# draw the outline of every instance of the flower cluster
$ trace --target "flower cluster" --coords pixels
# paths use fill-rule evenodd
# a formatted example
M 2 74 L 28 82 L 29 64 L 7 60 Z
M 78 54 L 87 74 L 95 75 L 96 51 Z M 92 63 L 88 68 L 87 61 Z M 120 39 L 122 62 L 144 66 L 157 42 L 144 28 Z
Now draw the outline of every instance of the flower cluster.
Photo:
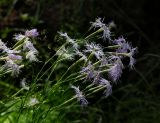
M 12 48 L 8 48 L 5 43 L 1 40 L 0 41 L 0 49 L 2 53 L 1 57 L 0 55 L 0 60 L 4 60 L 5 62 L 5 63 L 2 67 L 6 73 L 11 72 L 11 75 L 14 76 L 18 76 L 18 75 L 20 72 L 22 67 L 24 67 L 23 61 L 24 59 L 28 59 L 30 62 L 37 61 L 38 61 L 37 57 L 35 56 L 39 53 L 38 52 L 35 47 L 34 47 L 32 42 L 32 38 L 34 38 L 38 36 L 38 33 L 36 29 L 31 29 L 33 30 L 27 30 L 25 33 L 25 35 L 19 34 L 15 35 L 14 38 L 17 42 L 16 43 Z
M 92 33 L 83 40 L 78 40 L 74 40 L 69 37 L 67 33 L 59 33 L 61 37 L 64 37 L 66 41 L 64 45 L 57 51 L 57 55 L 67 59 L 73 60 L 75 61 L 74 65 L 79 63 L 80 59 L 83 61 L 83 65 L 81 65 L 79 73 L 80 78 L 79 81 L 83 82 L 80 84 L 86 83 L 90 84 L 88 86 L 84 87 L 85 92 L 87 93 L 86 96 L 89 95 L 93 94 L 98 91 L 100 90 L 104 90 L 104 94 L 106 98 L 107 97 L 112 94 L 112 85 L 118 81 L 122 74 L 123 70 L 127 65 L 123 64 L 123 59 L 127 57 L 130 59 L 129 66 L 130 68 L 134 68 L 135 61 L 134 56 L 137 50 L 137 48 L 133 48 L 130 43 L 129 43 L 122 37 L 117 38 L 119 39 L 112 39 L 111 34 L 110 27 L 111 29 L 111 24 L 106 25 L 101 18 L 97 18 L 95 22 L 91 22 L 91 28 L 98 28 L 98 31 L 96 31 Z M 93 41 L 87 40 L 89 38 L 87 37 L 97 34 L 98 36 L 101 31 L 102 33 L 102 39 L 106 41 L 106 40 L 110 42 L 105 45 L 111 44 L 108 46 L 104 46 L 100 45 L 103 43 L 96 43 L 96 41 L 92 40 Z M 71 88 L 75 89 L 77 99 L 81 102 L 82 106 L 88 104 L 88 102 L 84 97 L 79 89 L 79 87 L 71 86 Z M 77 56 L 81 58 L 77 60 L 75 56 Z M 70 54 L 65 57 L 65 54 L 69 54 L 67 53 L 70 52 Z M 111 49 L 108 52 L 107 49 Z M 78 81 L 77 78 L 76 81 Z

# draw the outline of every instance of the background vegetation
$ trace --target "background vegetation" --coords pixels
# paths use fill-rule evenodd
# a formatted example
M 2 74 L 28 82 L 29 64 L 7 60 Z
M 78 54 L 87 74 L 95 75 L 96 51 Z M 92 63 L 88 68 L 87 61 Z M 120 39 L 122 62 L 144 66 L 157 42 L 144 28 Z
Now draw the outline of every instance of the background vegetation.
M 0 38 L 9 45 L 13 44 L 12 40 L 13 34 L 23 32 L 27 29 L 36 28 L 41 32 L 41 36 L 36 45 L 42 54 L 47 54 L 44 56 L 40 57 L 40 59 L 52 57 L 58 44 L 56 40 L 57 30 L 67 31 L 73 38 L 78 37 L 86 33 L 86 30 L 90 27 L 89 21 L 94 21 L 98 17 L 104 17 L 106 23 L 114 21 L 116 25 L 116 35 L 123 35 L 128 41 L 132 42 L 133 46 L 137 46 L 139 52 L 137 56 L 137 62 L 135 66 L 135 71 L 125 70 L 120 81 L 113 89 L 114 90 L 112 95 L 106 99 L 102 99 L 99 101 L 95 100 L 91 100 L 92 107 L 89 106 L 85 111 L 82 109 L 66 109 L 66 114 L 60 117 L 64 120 L 72 122 L 101 123 L 109 122 L 114 123 L 120 122 L 121 123 L 156 123 L 160 121 L 160 99 L 159 95 L 160 93 L 159 89 L 160 85 L 160 76 L 159 72 L 160 68 L 160 57 L 159 52 L 160 48 L 159 37 L 159 33 L 160 19 L 157 13 L 159 6 L 158 1 L 140 0 L 46 0 L 0 0 Z M 8 97 L 7 93 L 12 93 L 12 89 L 7 90 L 2 86 L 0 86 L 0 100 Z M 9 89 L 13 83 L 19 89 L 19 81 L 21 80 L 7 78 L 9 80 L 5 80 L 8 84 Z M 34 73 L 37 73 L 39 69 L 35 63 L 32 73 L 24 72 L 24 75 L 28 74 L 28 79 L 32 80 Z M 4 81 L 2 77 L 0 81 Z

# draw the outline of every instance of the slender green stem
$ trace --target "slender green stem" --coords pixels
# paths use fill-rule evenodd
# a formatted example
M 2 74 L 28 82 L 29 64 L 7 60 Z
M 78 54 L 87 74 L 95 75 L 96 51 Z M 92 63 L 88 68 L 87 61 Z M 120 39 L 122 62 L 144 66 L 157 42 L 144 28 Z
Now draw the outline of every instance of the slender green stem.
M 53 67 L 50 73 L 47 78 L 47 82 L 49 80 L 56 67 L 58 63 L 56 63 Z
M 35 80 L 34 84 L 35 86 L 36 82 L 40 80 L 53 66 L 53 69 L 55 69 L 55 67 L 57 64 L 59 62 L 65 59 L 66 58 L 62 59 L 61 59 L 57 61 L 48 68 L 37 80 Z M 51 72 L 49 76 L 51 76 L 52 73 Z
M 87 75 L 80 75 L 76 77 L 68 80 L 63 80 L 65 81 L 57 82 L 58 83 L 54 84 L 54 88 L 58 88 L 56 87 L 62 84 L 67 82 L 72 81 L 72 83 L 74 83 L 81 80 L 85 79 L 85 76 Z
M 88 57 L 86 63 L 85 61 L 83 66 L 87 66 L 88 63 L 93 56 L 95 54 L 92 52 Z
M 4 61 L 2 60 L 7 60 L 7 57 L 1 57 L 0 60 L 1 60 Z
M 80 72 L 75 72 L 77 73 L 73 73 L 67 77 L 66 77 L 65 81 L 66 80 L 72 77 L 76 76 L 80 74 Z
M 68 103 L 72 102 L 75 98 L 76 100 L 76 96 L 73 96 L 73 97 L 61 104 L 50 109 L 50 111 L 54 109 L 56 109 L 61 107 L 67 104 Z
M 116 49 L 122 46 L 119 45 L 115 45 L 106 47 L 108 49 Z M 104 49 L 105 49 L 105 48 L 104 47 Z
M 84 60 L 82 59 L 84 58 L 80 58 L 80 59 L 73 63 L 62 76 L 59 81 L 61 81 L 69 71 L 70 70 L 74 67 L 79 63 Z
M 24 88 L 22 88 L 18 91 L 13 95 L 12 94 L 12 98 L 19 94 L 20 92 L 24 90 Z
M 103 29 L 101 28 L 96 31 L 92 33 L 85 38 L 85 40 L 87 40 L 99 33 L 103 31 Z
M 19 45 L 12 50 L 19 50 L 22 46 L 23 48 L 23 43 Z
M 100 71 L 100 73 L 105 73 L 109 71 L 109 69 L 104 70 Z
M 15 48 L 21 44 L 23 44 L 25 39 L 24 37 L 23 39 L 17 42 L 12 48 Z
M 101 87 L 88 94 L 85 96 L 89 96 L 99 91 L 105 89 L 103 88 L 107 88 L 105 86 L 101 86 Z
M 56 54 L 54 54 L 51 58 L 47 60 L 38 73 L 34 80 L 36 81 L 39 75 L 42 71 L 46 65 L 48 62 L 49 64 L 49 60 L 50 62 L 57 54 L 58 51 L 59 53 L 59 49 L 60 51 L 67 43 L 68 42 L 65 43 L 57 50 Z M 48 70 L 48 69 L 47 68 L 47 70 Z
M 129 57 L 130 55 L 130 53 L 120 53 L 112 52 L 108 52 L 109 54 L 118 55 L 125 56 Z
M 101 87 L 103 86 L 101 85 L 94 87 L 87 90 L 88 91 L 86 92 L 95 90 Z
M 91 84 L 87 86 L 83 91 L 84 91 L 92 87 L 93 86 L 95 85 L 93 84 Z

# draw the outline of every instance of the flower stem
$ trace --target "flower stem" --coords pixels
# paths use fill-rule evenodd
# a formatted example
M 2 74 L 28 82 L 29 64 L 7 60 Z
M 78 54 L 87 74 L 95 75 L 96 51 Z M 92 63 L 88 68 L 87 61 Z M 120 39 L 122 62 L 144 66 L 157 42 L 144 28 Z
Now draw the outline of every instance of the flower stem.
M 98 33 L 102 32 L 104 30 L 101 28 L 96 31 L 87 36 L 85 39 L 86 40 L 90 39 L 92 37 Z
M 68 72 L 70 70 L 75 66 L 82 61 L 83 61 L 83 58 L 80 58 L 80 59 L 73 63 L 62 76 L 59 81 L 61 81 L 65 76 Z

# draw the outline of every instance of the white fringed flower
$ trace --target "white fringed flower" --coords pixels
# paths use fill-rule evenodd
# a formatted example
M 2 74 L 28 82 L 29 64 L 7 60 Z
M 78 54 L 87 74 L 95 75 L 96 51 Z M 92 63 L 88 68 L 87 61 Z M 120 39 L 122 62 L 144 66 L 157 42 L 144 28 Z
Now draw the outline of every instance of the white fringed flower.
M 26 40 L 24 43 L 23 48 L 25 50 L 37 51 L 33 45 L 30 41 Z
M 34 38 L 38 36 L 39 34 L 37 31 L 37 29 L 30 29 L 32 30 L 28 30 L 25 32 L 25 36 L 29 37 L 33 37 Z
M 56 54 L 60 57 L 64 59 L 73 60 L 74 59 L 74 55 L 76 55 L 71 51 L 68 50 L 70 49 L 67 49 L 65 47 L 61 48 L 60 50 L 58 50 Z
M 106 88 L 105 92 L 104 90 L 105 97 L 107 97 L 112 94 L 112 86 L 109 81 L 103 78 L 101 78 L 99 82 L 99 84 L 105 86 Z
M 9 69 L 12 71 L 12 74 L 10 75 L 14 76 L 18 76 L 18 75 L 20 72 L 20 66 L 14 62 L 14 61 L 10 59 L 9 61 L 8 59 L 4 65 L 4 68 Z
M 8 58 L 12 60 L 22 60 L 22 56 L 13 54 L 8 54 Z
M 121 60 L 117 60 L 109 70 L 108 73 L 110 79 L 114 82 L 116 82 L 120 77 L 122 73 L 122 69 L 124 68 L 123 63 L 122 64 Z
M 134 68 L 134 65 L 136 61 L 134 57 L 132 57 L 136 54 L 134 53 L 137 53 L 137 48 L 131 48 L 130 51 L 129 56 L 130 60 L 129 65 L 131 70 L 132 69 Z
M 75 51 L 77 55 L 81 57 L 84 61 L 87 61 L 87 57 L 84 53 L 83 55 L 83 52 L 82 52 L 77 49 Z
M 82 67 L 82 70 L 80 71 L 82 74 L 86 74 L 86 78 L 87 80 L 91 80 L 94 79 L 96 71 L 95 72 L 95 67 L 93 66 L 91 62 L 90 61 L 86 67 Z
M 4 42 L 0 39 L 0 50 L 3 50 L 7 48 Z
M 83 106 L 89 105 L 88 104 L 88 102 L 85 98 L 85 97 L 79 89 L 80 88 L 72 85 L 71 84 L 71 89 L 72 87 L 75 91 L 77 99 L 81 104 Z
M 57 33 L 61 34 L 59 35 L 65 38 L 67 42 L 72 44 L 73 48 L 78 49 L 79 45 L 77 43 L 74 39 L 70 38 L 66 32 L 65 33 L 59 32 Z
M 27 60 L 28 58 L 30 62 L 37 61 L 38 61 L 37 57 L 35 56 L 39 53 L 36 51 L 32 51 L 32 50 L 28 52 L 27 51 L 26 58 Z
M 102 37 L 104 40 L 104 42 L 107 38 L 110 42 L 111 38 L 111 34 L 110 30 L 108 26 L 105 26 L 107 25 L 103 23 L 103 19 L 99 18 L 97 18 L 95 22 L 91 22 L 91 28 L 101 28 L 103 31 L 103 35 Z
M 26 84 L 26 78 L 23 78 L 21 82 L 21 85 L 23 89 L 28 90 L 29 90 L 29 88 Z
M 96 58 L 100 60 L 100 58 L 101 60 L 104 55 L 104 53 L 102 47 L 98 44 L 90 43 L 89 45 L 87 42 L 86 46 L 86 50 L 83 51 L 87 53 L 88 52 L 89 53 L 93 53 L 96 57 Z
M 14 36 L 14 39 L 18 41 L 20 41 L 26 38 L 26 36 L 21 34 L 18 34 Z
M 74 43 L 75 43 L 73 39 L 70 38 L 66 32 L 65 33 L 59 32 L 58 32 L 62 37 L 66 38 L 67 41 L 73 44 Z
M 30 99 L 27 105 L 29 106 L 33 106 L 37 104 L 39 104 L 39 102 L 37 98 L 30 98 Z

